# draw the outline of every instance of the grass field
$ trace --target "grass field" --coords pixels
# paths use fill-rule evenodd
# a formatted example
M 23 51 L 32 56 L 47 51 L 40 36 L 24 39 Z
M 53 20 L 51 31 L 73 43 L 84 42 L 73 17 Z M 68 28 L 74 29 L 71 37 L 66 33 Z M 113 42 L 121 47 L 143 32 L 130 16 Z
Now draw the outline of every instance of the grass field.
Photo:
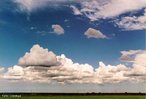
M 144 96 L 118 96 L 120 95 L 116 96 L 115 95 L 113 96 L 110 95 L 110 96 L 105 95 L 107 96 L 21 96 L 17 97 L 13 96 L 6 96 L 8 97 L 4 96 L 6 97 L 2 96 L 1 95 L 0 99 L 146 99 L 146 97 Z

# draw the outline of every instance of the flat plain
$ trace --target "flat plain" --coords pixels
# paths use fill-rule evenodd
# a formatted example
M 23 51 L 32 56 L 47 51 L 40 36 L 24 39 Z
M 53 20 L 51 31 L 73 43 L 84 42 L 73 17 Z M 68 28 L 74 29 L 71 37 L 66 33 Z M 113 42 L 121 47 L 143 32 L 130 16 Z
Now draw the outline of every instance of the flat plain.
M 127 96 L 121 95 L 117 95 L 119 96 L 113 95 L 109 95 L 111 96 L 107 95 L 101 96 L 94 95 L 92 96 L 22 96 L 18 97 L 12 96 L 6 96 L 8 97 L 4 96 L 6 97 L 2 96 L 1 95 L 0 99 L 146 99 L 146 96 L 138 96 L 136 95 L 137 96 L 132 95 L 134 96 L 130 95 L 129 96 L 125 95 Z

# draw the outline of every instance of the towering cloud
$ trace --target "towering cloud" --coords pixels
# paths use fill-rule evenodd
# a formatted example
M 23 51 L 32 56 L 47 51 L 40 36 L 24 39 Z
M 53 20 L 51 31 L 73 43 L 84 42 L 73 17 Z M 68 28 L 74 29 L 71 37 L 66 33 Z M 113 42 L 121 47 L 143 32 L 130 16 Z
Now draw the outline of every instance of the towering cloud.
M 25 53 L 25 55 L 19 59 L 19 63 L 18 64 L 22 66 L 41 66 L 39 65 L 44 66 L 48 66 L 57 65 L 57 60 L 56 56 L 52 51 L 48 51 L 48 49 L 44 49 L 38 45 L 34 45 L 30 50 L 30 52 Z
M 83 34 L 87 36 L 87 38 L 98 38 L 96 39 L 103 38 L 101 39 L 107 38 L 106 35 L 105 35 L 98 30 L 91 28 L 90 28 Z
M 122 52 L 124 56 L 136 54 L 133 60 L 133 65 L 130 67 L 125 67 L 127 66 L 121 64 L 114 66 L 110 65 L 106 65 L 102 62 L 99 62 L 99 64 L 98 68 L 94 69 L 92 65 L 86 64 L 84 64 L 74 63 L 71 59 L 67 58 L 63 53 L 61 56 L 57 56 L 51 52 L 46 49 L 43 48 L 38 45 L 35 45 L 31 48 L 30 53 L 26 53 L 21 59 L 20 57 L 19 64 L 21 66 L 16 65 L 12 67 L 9 67 L 7 72 L 0 76 L 4 79 L 15 80 L 21 80 L 35 82 L 54 83 L 52 82 L 65 83 L 63 84 L 70 83 L 94 83 L 98 84 L 111 83 L 117 83 L 121 82 L 126 81 L 142 82 L 146 81 L 146 55 L 146 51 L 141 51 L 141 53 L 135 53 L 139 51 L 137 51 L 131 50 L 126 52 Z M 0 69 L 0 70 L 4 70 L 2 69 Z

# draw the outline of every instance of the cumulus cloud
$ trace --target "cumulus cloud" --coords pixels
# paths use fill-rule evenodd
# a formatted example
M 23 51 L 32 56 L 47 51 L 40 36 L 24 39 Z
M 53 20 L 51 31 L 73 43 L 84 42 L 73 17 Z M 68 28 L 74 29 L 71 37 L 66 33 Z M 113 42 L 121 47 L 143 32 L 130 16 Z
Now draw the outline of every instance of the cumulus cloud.
M 87 38 L 98 38 L 96 39 L 103 38 L 101 39 L 107 38 L 106 35 L 105 35 L 101 32 L 98 30 L 91 28 L 90 28 L 83 34 L 87 36 Z
M 131 50 L 127 51 L 121 51 L 121 55 L 122 54 L 120 58 L 121 61 L 128 62 L 134 62 L 136 60 L 134 60 L 137 54 L 139 54 L 143 52 L 143 50 Z
M 8 68 L 8 70 L 5 74 L 3 78 L 6 79 L 15 80 L 19 80 L 23 78 L 24 72 L 22 67 L 15 65 L 15 66 Z
M 145 11 L 144 15 L 140 16 L 134 16 L 130 17 L 126 16 L 128 17 L 123 17 L 122 19 L 117 21 L 116 23 L 119 27 L 124 29 L 127 30 L 142 30 L 146 29 L 146 8 Z
M 53 33 L 60 35 L 64 34 L 64 30 L 60 25 L 56 24 L 54 25 L 52 25 Z
M 4 68 L 2 67 L 0 67 L 0 72 L 3 72 L 4 70 Z
M 95 20 L 109 18 L 118 16 L 127 12 L 138 10 L 146 7 L 146 1 L 144 0 L 127 0 L 129 1 L 125 0 L 86 0 L 82 2 L 81 3 L 81 7 L 78 12 L 80 11 L 80 13 L 81 13 L 87 17 L 92 21 L 97 21 Z M 75 12 L 76 12 L 76 10 L 72 10 Z M 75 8 L 73 9 L 77 9 L 79 8 Z
M 142 82 L 146 81 L 146 55 L 146 50 L 141 53 L 136 54 L 135 58 L 134 58 L 132 67 L 128 67 L 122 64 L 116 65 L 114 66 L 110 65 L 106 65 L 102 62 L 99 62 L 99 67 L 94 69 L 92 65 L 87 64 L 83 64 L 75 63 L 70 59 L 68 58 L 63 54 L 59 56 L 55 56 L 55 63 L 59 63 L 58 65 L 54 66 L 54 62 L 52 63 L 50 59 L 50 55 L 48 50 L 43 48 L 38 45 L 34 45 L 31 49 L 30 53 L 27 53 L 24 57 L 20 58 L 19 65 L 21 62 L 21 65 L 26 65 L 24 66 L 20 66 L 16 65 L 12 67 L 9 67 L 7 72 L 2 76 L 3 79 L 14 80 L 19 80 L 44 83 L 52 83 L 54 82 L 66 84 L 69 83 L 93 83 L 98 84 L 113 83 L 117 83 L 127 81 Z M 43 61 L 39 59 L 43 59 L 48 61 Z M 35 60 L 32 59 L 37 59 L 37 63 Z M 37 56 L 36 57 L 36 58 L 33 57 Z
M 146 60 L 145 62 L 146 58 L 146 51 L 142 51 L 144 52 L 137 54 L 134 60 L 133 66 L 131 70 L 131 71 L 128 72 L 124 75 L 129 76 L 129 79 L 130 77 L 132 81 L 133 80 L 140 82 L 146 81 Z
M 56 56 L 52 51 L 48 51 L 48 49 L 44 49 L 38 45 L 34 45 L 30 50 L 30 52 L 25 53 L 25 55 L 19 59 L 19 63 L 17 63 L 21 66 L 41 66 L 39 65 L 44 66 L 49 66 L 56 65 L 57 64 L 57 60 Z
M 124 74 L 125 72 L 129 71 L 129 67 L 128 69 L 125 65 L 120 64 L 116 66 L 108 65 L 106 66 L 103 62 L 99 62 L 99 68 L 97 68 L 95 74 L 96 74 L 96 78 L 99 77 L 102 81 L 102 83 L 116 83 L 128 80 L 128 77 L 125 77 Z
M 0 67 L 0 78 L 2 78 L 4 70 L 4 68 L 2 67 Z

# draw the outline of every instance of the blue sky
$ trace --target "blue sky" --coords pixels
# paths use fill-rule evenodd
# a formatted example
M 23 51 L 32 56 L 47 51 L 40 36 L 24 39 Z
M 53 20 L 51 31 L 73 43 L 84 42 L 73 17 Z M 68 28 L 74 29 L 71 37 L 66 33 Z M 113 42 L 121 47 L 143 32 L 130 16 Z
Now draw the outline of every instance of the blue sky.
M 113 19 L 98 20 L 94 22 L 89 22 L 91 21 L 87 18 L 83 16 L 75 16 L 71 10 L 66 7 L 62 7 L 64 8 L 51 8 L 51 11 L 49 11 L 50 8 L 39 11 L 39 10 L 35 12 L 30 15 L 28 15 L 24 12 L 17 12 L 11 9 L 7 10 L 3 8 L 0 14 L 1 21 L 3 21 L 3 25 L 1 22 L 0 34 L 1 46 L 1 56 L 0 58 L 1 62 L 0 64 L 3 66 L 9 66 L 17 64 L 17 60 L 27 51 L 35 44 L 39 44 L 44 47 L 47 48 L 52 51 L 59 55 L 63 53 L 70 58 L 77 62 L 82 63 L 89 63 L 95 66 L 97 65 L 98 61 L 104 61 L 105 63 L 114 64 L 118 62 L 118 58 L 120 57 L 120 51 L 134 49 L 132 50 L 144 49 L 144 30 L 128 31 L 124 31 L 113 24 Z M 92 38 L 88 39 L 84 34 L 85 31 L 91 27 L 99 30 L 103 33 L 109 37 L 109 39 L 98 39 Z M 53 24 L 58 24 L 62 26 L 66 32 L 62 35 L 56 35 L 50 32 L 52 31 L 51 26 Z M 32 27 L 36 28 L 33 30 L 31 30 L 31 26 Z M 11 3 L 10 2 L 9 7 L 11 7 Z M 29 20 L 27 20 L 27 17 L 29 17 Z M 11 8 L 14 9 L 14 7 Z M 64 21 L 67 20 L 67 22 Z
M 90 3 L 91 2 L 86 1 L 82 3 L 77 1 L 68 1 L 64 0 L 51 2 L 52 1 L 46 0 L 42 1 L 38 0 L 38 3 L 33 0 L 2 0 L 0 3 L 1 8 L 0 9 L 0 47 L 1 45 L 0 52 L 0 66 L 7 68 L 18 64 L 18 60 L 27 52 L 31 49 L 33 45 L 38 44 L 44 48 L 46 48 L 58 55 L 64 54 L 74 62 L 82 64 L 86 63 L 91 65 L 95 68 L 99 67 L 98 63 L 101 61 L 107 64 L 115 65 L 120 64 L 128 64 L 127 66 L 131 66 L 127 63 L 120 60 L 121 55 L 121 51 L 138 50 L 145 50 L 145 30 L 144 26 L 146 22 L 142 20 L 145 15 L 146 6 L 143 5 L 143 3 L 146 3 L 145 0 L 138 3 L 137 6 L 133 6 L 130 8 L 126 7 L 124 8 L 120 8 L 119 13 L 117 10 L 113 11 L 112 16 L 106 8 L 103 12 L 99 10 L 99 12 L 95 10 L 94 6 L 89 6 L 93 2 L 100 4 L 99 0 L 94 0 Z M 88 32 L 88 36 L 84 34 L 90 28 L 95 30 L 93 35 Z M 60 26 L 58 33 L 52 27 L 52 25 L 56 25 Z M 115 6 L 117 2 L 112 0 L 113 4 L 108 4 Z M 89 12 L 84 9 L 89 8 L 88 10 L 93 10 L 93 12 Z M 120 2 L 126 4 L 130 3 L 131 0 L 127 2 Z M 60 33 L 60 27 L 64 31 Z M 100 32 L 102 36 L 99 36 L 99 32 Z M 87 3 L 88 5 L 84 5 L 84 3 Z M 134 1 L 133 4 L 138 2 Z M 104 34 L 105 38 L 102 38 Z M 91 35 L 93 37 L 87 37 Z M 102 2 L 101 5 L 102 8 Z

